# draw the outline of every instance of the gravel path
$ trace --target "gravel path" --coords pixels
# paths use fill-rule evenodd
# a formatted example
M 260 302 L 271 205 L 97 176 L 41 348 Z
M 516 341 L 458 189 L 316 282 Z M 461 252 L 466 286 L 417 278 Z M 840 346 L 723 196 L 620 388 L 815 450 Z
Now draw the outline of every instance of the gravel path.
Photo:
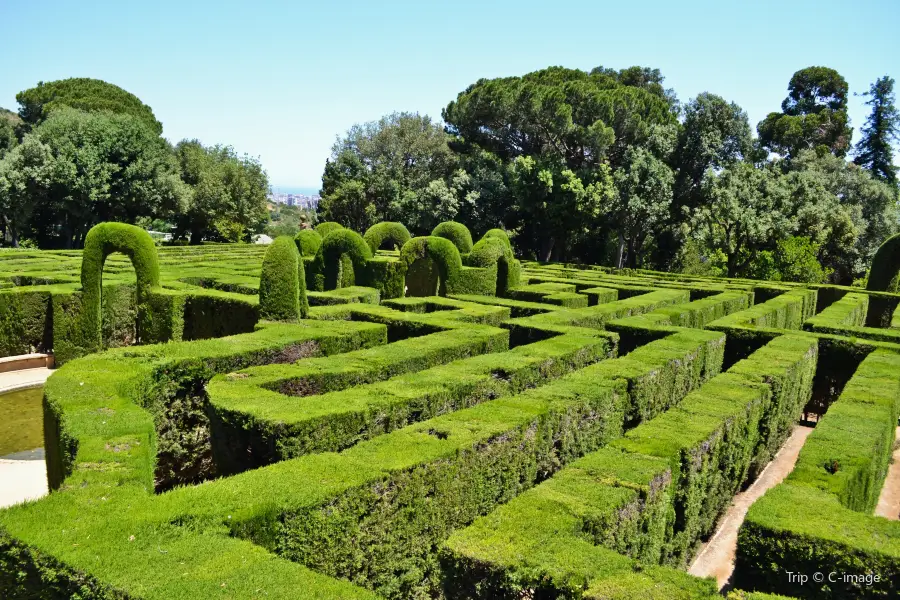
M 895 447 L 885 482 L 880 495 L 875 514 L 892 520 L 900 520 L 900 445 L 897 445 L 897 440 L 900 439 L 900 427 L 898 427 L 895 434 Z
M 751 505 L 769 489 L 781 482 L 793 469 L 802 446 L 813 429 L 798 425 L 779 452 L 748 489 L 736 495 L 729 509 L 719 522 L 718 527 L 712 538 L 705 544 L 689 569 L 690 574 L 700 577 L 715 577 L 721 590 L 730 578 L 734 568 L 738 531 Z

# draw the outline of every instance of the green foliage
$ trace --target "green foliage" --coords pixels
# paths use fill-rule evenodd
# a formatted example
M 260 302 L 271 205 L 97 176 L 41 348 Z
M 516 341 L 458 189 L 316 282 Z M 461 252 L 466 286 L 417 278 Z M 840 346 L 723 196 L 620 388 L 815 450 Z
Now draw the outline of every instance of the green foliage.
M 341 228 L 331 228 L 330 232 L 325 234 L 320 251 L 322 253 L 325 277 L 325 290 L 331 290 L 345 286 L 345 281 L 350 285 L 354 285 L 357 278 L 362 282 L 365 278 L 367 263 L 372 257 L 372 252 L 362 236 L 352 230 Z M 344 272 L 352 269 L 352 274 Z
M 139 341 L 143 330 L 151 327 L 151 318 L 147 302 L 152 291 L 159 286 L 159 267 L 156 249 L 151 237 L 144 230 L 134 226 L 118 223 L 102 223 L 92 228 L 86 237 L 81 270 L 81 279 L 83 299 L 82 320 L 82 338 L 85 351 L 89 352 L 99 350 L 101 346 L 101 299 L 103 268 L 107 258 L 112 252 L 120 252 L 127 255 L 133 264 L 137 280 L 137 313 L 138 317 L 137 334 Z
M 759 139 L 763 146 L 783 156 L 794 157 L 802 150 L 821 147 L 839 157 L 844 156 L 849 148 L 852 131 L 848 124 L 847 103 L 848 86 L 843 77 L 835 70 L 824 67 L 809 67 L 794 73 L 788 86 L 789 94 L 782 104 L 782 112 L 769 114 L 758 126 Z
M 900 140 L 900 112 L 895 105 L 894 90 L 894 79 L 885 75 L 877 80 L 864 95 L 868 97 L 866 104 L 872 107 L 870 115 L 861 131 L 862 136 L 856 147 L 856 155 L 854 162 L 870 171 L 875 178 L 897 187 L 897 171 L 894 161 L 892 144 Z
M 305 304 L 305 275 L 299 264 L 299 253 L 293 239 L 287 236 L 281 236 L 273 241 L 267 249 L 262 265 L 259 290 L 260 318 L 277 321 L 294 321 L 306 316 L 308 309 L 301 312 L 301 303 Z M 301 302 L 301 291 L 303 298 Z
M 387 250 L 399 250 L 411 237 L 408 230 L 402 223 L 392 222 L 381 222 L 370 227 L 364 234 L 364 239 L 369 246 L 373 254 L 387 244 Z
M 354 126 L 333 146 L 331 157 L 326 161 L 319 209 L 326 219 L 338 221 L 357 231 L 364 231 L 377 222 L 398 221 L 408 224 L 414 231 L 423 233 L 433 227 L 426 216 L 433 211 L 441 220 L 452 219 L 456 214 L 457 195 L 461 190 L 453 180 L 457 160 L 447 144 L 447 137 L 439 123 L 435 123 L 427 116 L 411 113 L 393 113 L 377 121 Z
M 459 251 L 456 245 L 451 241 L 441 237 L 429 236 L 413 238 L 405 244 L 401 250 L 400 260 L 405 265 L 408 290 L 408 295 L 438 295 L 445 296 L 449 293 L 455 293 L 454 287 L 458 282 L 463 266 Z M 434 274 L 429 269 L 418 273 L 415 268 L 424 264 L 434 265 Z
M 268 218 L 266 199 L 269 185 L 268 178 L 259 161 L 247 156 L 238 156 L 232 147 L 224 146 L 205 147 L 198 140 L 182 140 L 175 149 L 182 180 L 191 188 L 190 200 L 185 210 L 176 215 L 175 237 L 189 236 L 191 244 L 198 244 L 202 241 L 249 242 L 250 234 L 260 232 Z
M 315 229 L 303 229 L 295 236 L 295 242 L 301 257 L 315 257 L 322 244 L 322 237 Z
M 326 221 L 328 222 L 323 222 L 316 225 L 315 230 L 323 239 L 330 233 L 338 230 L 344 227 L 339 223 L 331 221 Z
M 18 93 L 16 99 L 21 106 L 19 114 L 23 121 L 33 127 L 42 123 L 56 110 L 62 107 L 69 107 L 87 112 L 108 112 L 132 116 L 143 122 L 157 135 L 162 134 L 162 126 L 156 119 L 150 107 L 144 104 L 135 96 L 119 87 L 101 80 L 85 78 L 71 78 L 44 83 L 40 81 L 37 86 Z
M 866 289 L 876 291 L 898 292 L 898 279 L 900 279 L 900 233 L 885 240 L 874 256 L 867 280 Z
M 450 240 L 458 250 L 460 254 L 467 254 L 471 252 L 473 247 L 473 242 L 471 234 L 465 225 L 450 221 L 438 224 L 431 232 L 431 236 L 441 237 Z

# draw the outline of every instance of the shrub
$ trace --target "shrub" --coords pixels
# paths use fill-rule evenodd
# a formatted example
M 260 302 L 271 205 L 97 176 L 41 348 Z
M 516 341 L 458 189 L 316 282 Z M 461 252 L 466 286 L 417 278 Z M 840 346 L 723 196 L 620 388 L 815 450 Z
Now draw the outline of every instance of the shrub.
M 301 229 L 294 238 L 299 252 L 302 257 L 314 257 L 317 253 L 322 244 L 323 239 L 319 232 L 313 229 Z
M 403 224 L 395 222 L 381 222 L 370 227 L 364 234 L 364 239 L 369 246 L 373 254 L 379 250 L 385 243 L 389 244 L 388 249 L 395 249 L 399 250 L 411 237 L 410 233 Z
M 365 278 L 367 262 L 372 258 L 372 253 L 368 245 L 360 235 L 352 230 L 341 228 L 333 231 L 325 236 L 320 251 L 322 255 L 325 277 L 325 289 L 330 290 L 355 284 L 357 278 L 362 282 Z M 352 279 L 347 272 L 349 266 L 354 273 Z
M 301 271 L 299 264 L 299 254 L 294 241 L 288 236 L 280 236 L 268 247 L 263 261 L 260 279 L 259 299 L 260 305 L 260 316 L 265 319 L 277 321 L 295 321 L 301 317 L 300 300 L 300 292 L 301 286 L 298 275 Z
M 472 251 L 473 246 L 473 242 L 471 234 L 465 225 L 452 221 L 449 221 L 438 224 L 432 231 L 431 236 L 440 237 L 450 240 L 458 250 L 460 254 L 466 254 Z
M 329 234 L 340 229 L 345 228 L 339 223 L 335 222 L 324 222 L 319 224 L 315 227 L 315 231 L 320 234 L 323 239 Z
M 147 304 L 151 291 L 159 286 L 159 267 L 156 248 L 152 239 L 146 231 L 138 227 L 121 223 L 101 223 L 90 230 L 85 239 L 85 246 L 82 257 L 81 279 L 83 292 L 82 329 L 85 348 L 89 351 L 100 350 L 102 343 L 101 304 L 103 268 L 107 258 L 112 252 L 121 252 L 130 258 L 134 267 L 137 279 L 137 336 L 139 341 L 143 330 L 152 328 L 149 309 Z
M 423 265 L 419 261 L 423 259 L 428 259 L 436 266 L 438 282 L 438 295 L 445 296 L 449 293 L 455 293 L 453 286 L 458 282 L 462 268 L 462 263 L 459 251 L 453 243 L 445 238 L 432 236 L 414 238 L 405 244 L 401 250 L 400 260 L 405 266 L 408 287 L 412 295 L 434 295 L 432 294 L 416 294 L 420 290 L 424 290 L 429 287 L 425 280 L 431 276 L 429 272 L 416 272 L 414 265 Z
M 900 279 L 900 233 L 887 239 L 879 248 L 873 258 L 866 285 L 866 289 L 876 291 L 898 292 L 898 279 Z

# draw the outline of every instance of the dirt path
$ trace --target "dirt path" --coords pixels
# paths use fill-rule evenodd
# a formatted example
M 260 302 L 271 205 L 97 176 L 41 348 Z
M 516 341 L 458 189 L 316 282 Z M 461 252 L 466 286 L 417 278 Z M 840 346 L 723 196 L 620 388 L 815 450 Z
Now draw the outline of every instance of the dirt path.
M 881 516 L 893 520 L 900 520 L 900 446 L 897 446 L 893 452 L 892 459 L 879 499 L 875 512 L 876 516 Z M 895 434 L 895 445 L 897 440 L 900 439 L 900 427 L 898 427 Z
M 768 490 L 778 484 L 792 471 L 802 447 L 813 428 L 798 425 L 777 455 L 765 468 L 758 478 L 747 490 L 736 495 L 730 507 L 719 523 L 718 528 L 713 536 L 703 547 L 689 570 L 690 574 L 701 577 L 715 577 L 720 589 L 725 586 L 733 571 L 736 551 L 738 531 L 750 506 Z

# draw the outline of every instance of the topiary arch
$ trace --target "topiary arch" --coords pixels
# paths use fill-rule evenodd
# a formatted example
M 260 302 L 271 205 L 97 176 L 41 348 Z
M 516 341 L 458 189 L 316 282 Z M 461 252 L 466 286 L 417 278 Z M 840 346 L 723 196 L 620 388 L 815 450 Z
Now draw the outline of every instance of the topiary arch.
M 260 317 L 267 320 L 286 321 L 295 321 L 308 315 L 308 303 L 306 295 L 305 274 L 295 242 L 290 236 L 278 236 L 268 248 L 265 254 L 261 271 L 259 292 L 260 306 Z
M 325 236 L 320 250 L 323 260 L 325 275 L 325 290 L 337 289 L 343 279 L 342 269 L 351 264 L 354 271 L 354 284 L 356 278 L 365 271 L 367 262 L 372 257 L 372 253 L 367 243 L 357 232 L 341 227 Z M 349 258 L 349 263 L 341 258 Z
M 413 238 L 402 247 L 400 259 L 406 272 L 407 295 L 414 296 L 441 295 L 446 297 L 448 287 L 452 290 L 454 283 L 459 279 L 462 268 L 462 261 L 457 247 L 450 241 L 442 237 L 432 236 Z M 431 290 L 431 284 L 424 279 L 429 277 L 428 270 L 420 270 L 413 266 L 423 259 L 430 259 L 436 265 L 438 272 L 438 283 L 434 286 L 437 290 Z
M 466 257 L 466 264 L 471 267 L 488 268 L 497 265 L 496 285 L 495 294 L 499 297 L 505 296 L 508 290 L 518 285 L 520 276 L 520 264 L 515 260 L 512 250 L 511 244 L 506 233 L 497 228 L 486 233 L 484 237 L 475 244 L 471 252 Z
M 411 235 L 407 229 L 403 224 L 395 222 L 382 222 L 372 226 L 365 232 L 364 239 L 373 253 L 377 252 L 385 242 L 389 242 L 392 250 L 395 246 L 398 249 L 411 239 Z
M 301 256 L 314 256 L 316 255 L 323 240 L 322 235 L 314 229 L 304 229 L 298 232 L 294 239 Z
M 473 246 L 473 242 L 471 234 L 468 228 L 463 224 L 451 221 L 441 223 L 435 227 L 430 235 L 443 238 L 450 240 L 455 246 L 461 254 L 466 254 L 472 251 Z
M 129 257 L 135 270 L 137 282 L 136 291 L 137 317 L 136 331 L 139 343 L 142 332 L 150 329 L 151 311 L 148 303 L 151 291 L 159 286 L 159 267 L 156 247 L 150 235 L 141 227 L 120 223 L 102 223 L 93 227 L 86 236 L 81 268 L 82 300 L 82 332 L 85 348 L 88 352 L 101 350 L 102 342 L 102 322 L 101 311 L 103 270 L 107 257 L 114 252 L 121 252 Z
M 900 233 L 887 239 L 879 248 L 873 258 L 867 282 L 867 290 L 894 292 L 898 292 L 898 279 L 900 279 Z
M 330 233 L 337 230 L 345 228 L 339 223 L 335 222 L 324 222 L 319 224 L 315 227 L 315 231 L 321 235 L 323 239 Z

